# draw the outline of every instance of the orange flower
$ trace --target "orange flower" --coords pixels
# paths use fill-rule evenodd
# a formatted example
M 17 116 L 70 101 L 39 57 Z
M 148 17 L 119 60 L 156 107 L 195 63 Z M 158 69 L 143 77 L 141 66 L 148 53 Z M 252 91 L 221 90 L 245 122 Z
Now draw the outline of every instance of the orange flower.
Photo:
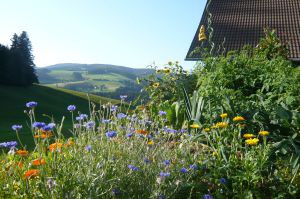
M 40 171 L 36 169 L 32 169 L 30 170 L 29 170 L 25 172 L 23 177 L 25 178 L 23 179 L 30 179 L 30 178 L 38 176 Z
M 148 136 L 148 131 L 146 130 L 136 130 L 136 133 L 141 134 L 146 136 L 147 134 Z
M 34 135 L 34 138 L 42 138 L 43 139 L 48 138 L 52 136 L 52 132 L 48 131 L 50 132 L 44 132 L 40 135 Z
M 28 155 L 28 151 L 26 150 L 17 150 L 16 153 L 17 154 L 21 156 L 27 156 Z
M 33 165 L 37 166 L 46 164 L 46 163 L 44 159 L 36 159 L 34 160 L 33 161 Z
M 60 150 L 62 148 L 63 144 L 58 142 L 54 143 L 50 145 L 49 146 L 49 150 L 51 151 Z
M 17 166 L 20 168 L 24 167 L 23 166 L 23 162 L 19 161 L 18 163 L 17 161 Z
M 71 139 L 69 139 L 65 145 L 67 147 L 74 145 L 74 141 Z

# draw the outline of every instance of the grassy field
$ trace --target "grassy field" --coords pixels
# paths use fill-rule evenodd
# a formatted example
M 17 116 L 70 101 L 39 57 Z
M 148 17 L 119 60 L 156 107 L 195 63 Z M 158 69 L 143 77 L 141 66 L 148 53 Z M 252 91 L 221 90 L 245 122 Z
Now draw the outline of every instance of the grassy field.
M 63 116 L 67 117 L 65 118 L 63 133 L 67 133 L 71 126 L 71 121 L 70 114 L 66 109 L 68 105 L 72 104 L 76 105 L 77 109 L 81 111 L 81 113 L 89 113 L 87 95 L 84 93 L 59 88 L 57 89 L 39 85 L 35 85 L 27 88 L 17 87 L 0 86 L 0 104 L 1 108 L 0 115 L 0 142 L 16 140 L 16 136 L 14 131 L 10 128 L 14 124 L 20 124 L 24 126 L 20 133 L 21 140 L 25 140 L 26 145 L 31 149 L 33 145 L 33 141 L 31 133 L 29 129 L 29 119 L 23 111 L 27 109 L 25 105 L 27 101 L 34 101 L 38 102 L 38 106 L 36 110 L 37 121 L 50 122 L 52 117 L 56 123 L 60 122 Z M 89 97 L 91 101 L 97 104 L 112 101 L 112 103 L 118 103 L 118 100 L 112 100 L 94 95 L 90 95 Z

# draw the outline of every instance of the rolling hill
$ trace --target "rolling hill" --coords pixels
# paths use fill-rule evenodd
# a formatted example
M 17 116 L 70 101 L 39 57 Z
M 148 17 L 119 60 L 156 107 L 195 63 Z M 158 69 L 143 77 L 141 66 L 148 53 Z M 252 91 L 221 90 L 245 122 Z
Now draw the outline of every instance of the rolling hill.
M 37 72 L 39 79 L 40 83 L 49 86 L 74 90 L 84 92 L 86 92 L 117 99 L 121 95 L 125 94 L 129 95 L 129 100 L 132 100 L 140 91 L 142 86 L 135 84 L 136 78 L 146 76 L 154 71 L 150 69 L 138 69 L 120 66 L 113 65 L 99 64 L 85 64 L 67 63 L 63 63 L 41 68 L 37 68 Z
M 33 145 L 33 141 L 31 133 L 29 129 L 29 119 L 23 111 L 27 109 L 25 106 L 26 102 L 31 101 L 35 101 L 39 103 L 36 109 L 36 120 L 48 123 L 52 120 L 50 119 L 53 118 L 55 122 L 59 123 L 64 115 L 66 118 L 64 124 L 63 132 L 67 133 L 72 126 L 70 114 L 67 110 L 67 106 L 71 104 L 76 105 L 78 111 L 82 113 L 89 113 L 87 95 L 84 93 L 62 89 L 57 89 L 39 85 L 34 85 L 28 88 L 5 86 L 0 85 L 0 104 L 1 108 L 0 115 L 0 142 L 16 140 L 16 136 L 14 131 L 10 128 L 14 124 L 20 124 L 24 126 L 20 133 L 21 140 L 22 138 L 30 149 Z M 113 103 L 119 103 L 119 101 L 93 95 L 89 95 L 90 100 L 96 104 L 103 103 L 110 101 Z

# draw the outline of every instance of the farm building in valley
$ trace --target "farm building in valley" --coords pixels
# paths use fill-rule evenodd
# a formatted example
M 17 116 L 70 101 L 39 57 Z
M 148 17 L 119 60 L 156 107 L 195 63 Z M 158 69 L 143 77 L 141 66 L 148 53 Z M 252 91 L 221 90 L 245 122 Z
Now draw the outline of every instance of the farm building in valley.
M 241 49 L 244 45 L 249 45 L 256 46 L 259 42 L 260 38 L 264 36 L 264 29 L 267 28 L 271 30 L 275 29 L 278 36 L 282 43 L 288 47 L 289 51 L 289 58 L 293 61 L 300 62 L 300 0 L 212 0 L 206 4 L 206 8 L 203 14 L 198 28 L 186 57 L 186 60 L 191 60 L 193 61 L 200 60 L 200 53 L 192 53 L 200 44 L 198 37 L 201 25 L 207 26 L 209 13 L 211 13 L 211 19 L 213 30 L 212 42 L 214 43 L 216 47 L 221 46 L 225 49 L 225 52 Z

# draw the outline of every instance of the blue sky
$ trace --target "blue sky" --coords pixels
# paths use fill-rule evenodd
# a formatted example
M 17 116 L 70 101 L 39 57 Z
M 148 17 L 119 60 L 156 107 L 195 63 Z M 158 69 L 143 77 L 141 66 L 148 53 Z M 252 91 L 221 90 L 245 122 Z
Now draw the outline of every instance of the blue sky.
M 181 0 L 70 0 L 8 0 L 1 2 L 0 21 L 1 28 L 0 43 L 6 45 L 10 45 L 10 39 L 14 33 L 20 33 L 24 30 L 28 32 L 31 41 L 33 46 L 33 53 L 35 57 L 35 62 L 37 66 L 44 66 L 60 63 L 86 63 L 90 64 L 94 63 L 113 64 L 131 67 L 146 67 L 154 62 L 158 65 L 162 65 L 170 61 L 177 60 L 187 69 L 191 68 L 195 63 L 183 61 L 193 38 L 202 14 L 205 4 L 205 0 L 191 0 L 187 1 Z

